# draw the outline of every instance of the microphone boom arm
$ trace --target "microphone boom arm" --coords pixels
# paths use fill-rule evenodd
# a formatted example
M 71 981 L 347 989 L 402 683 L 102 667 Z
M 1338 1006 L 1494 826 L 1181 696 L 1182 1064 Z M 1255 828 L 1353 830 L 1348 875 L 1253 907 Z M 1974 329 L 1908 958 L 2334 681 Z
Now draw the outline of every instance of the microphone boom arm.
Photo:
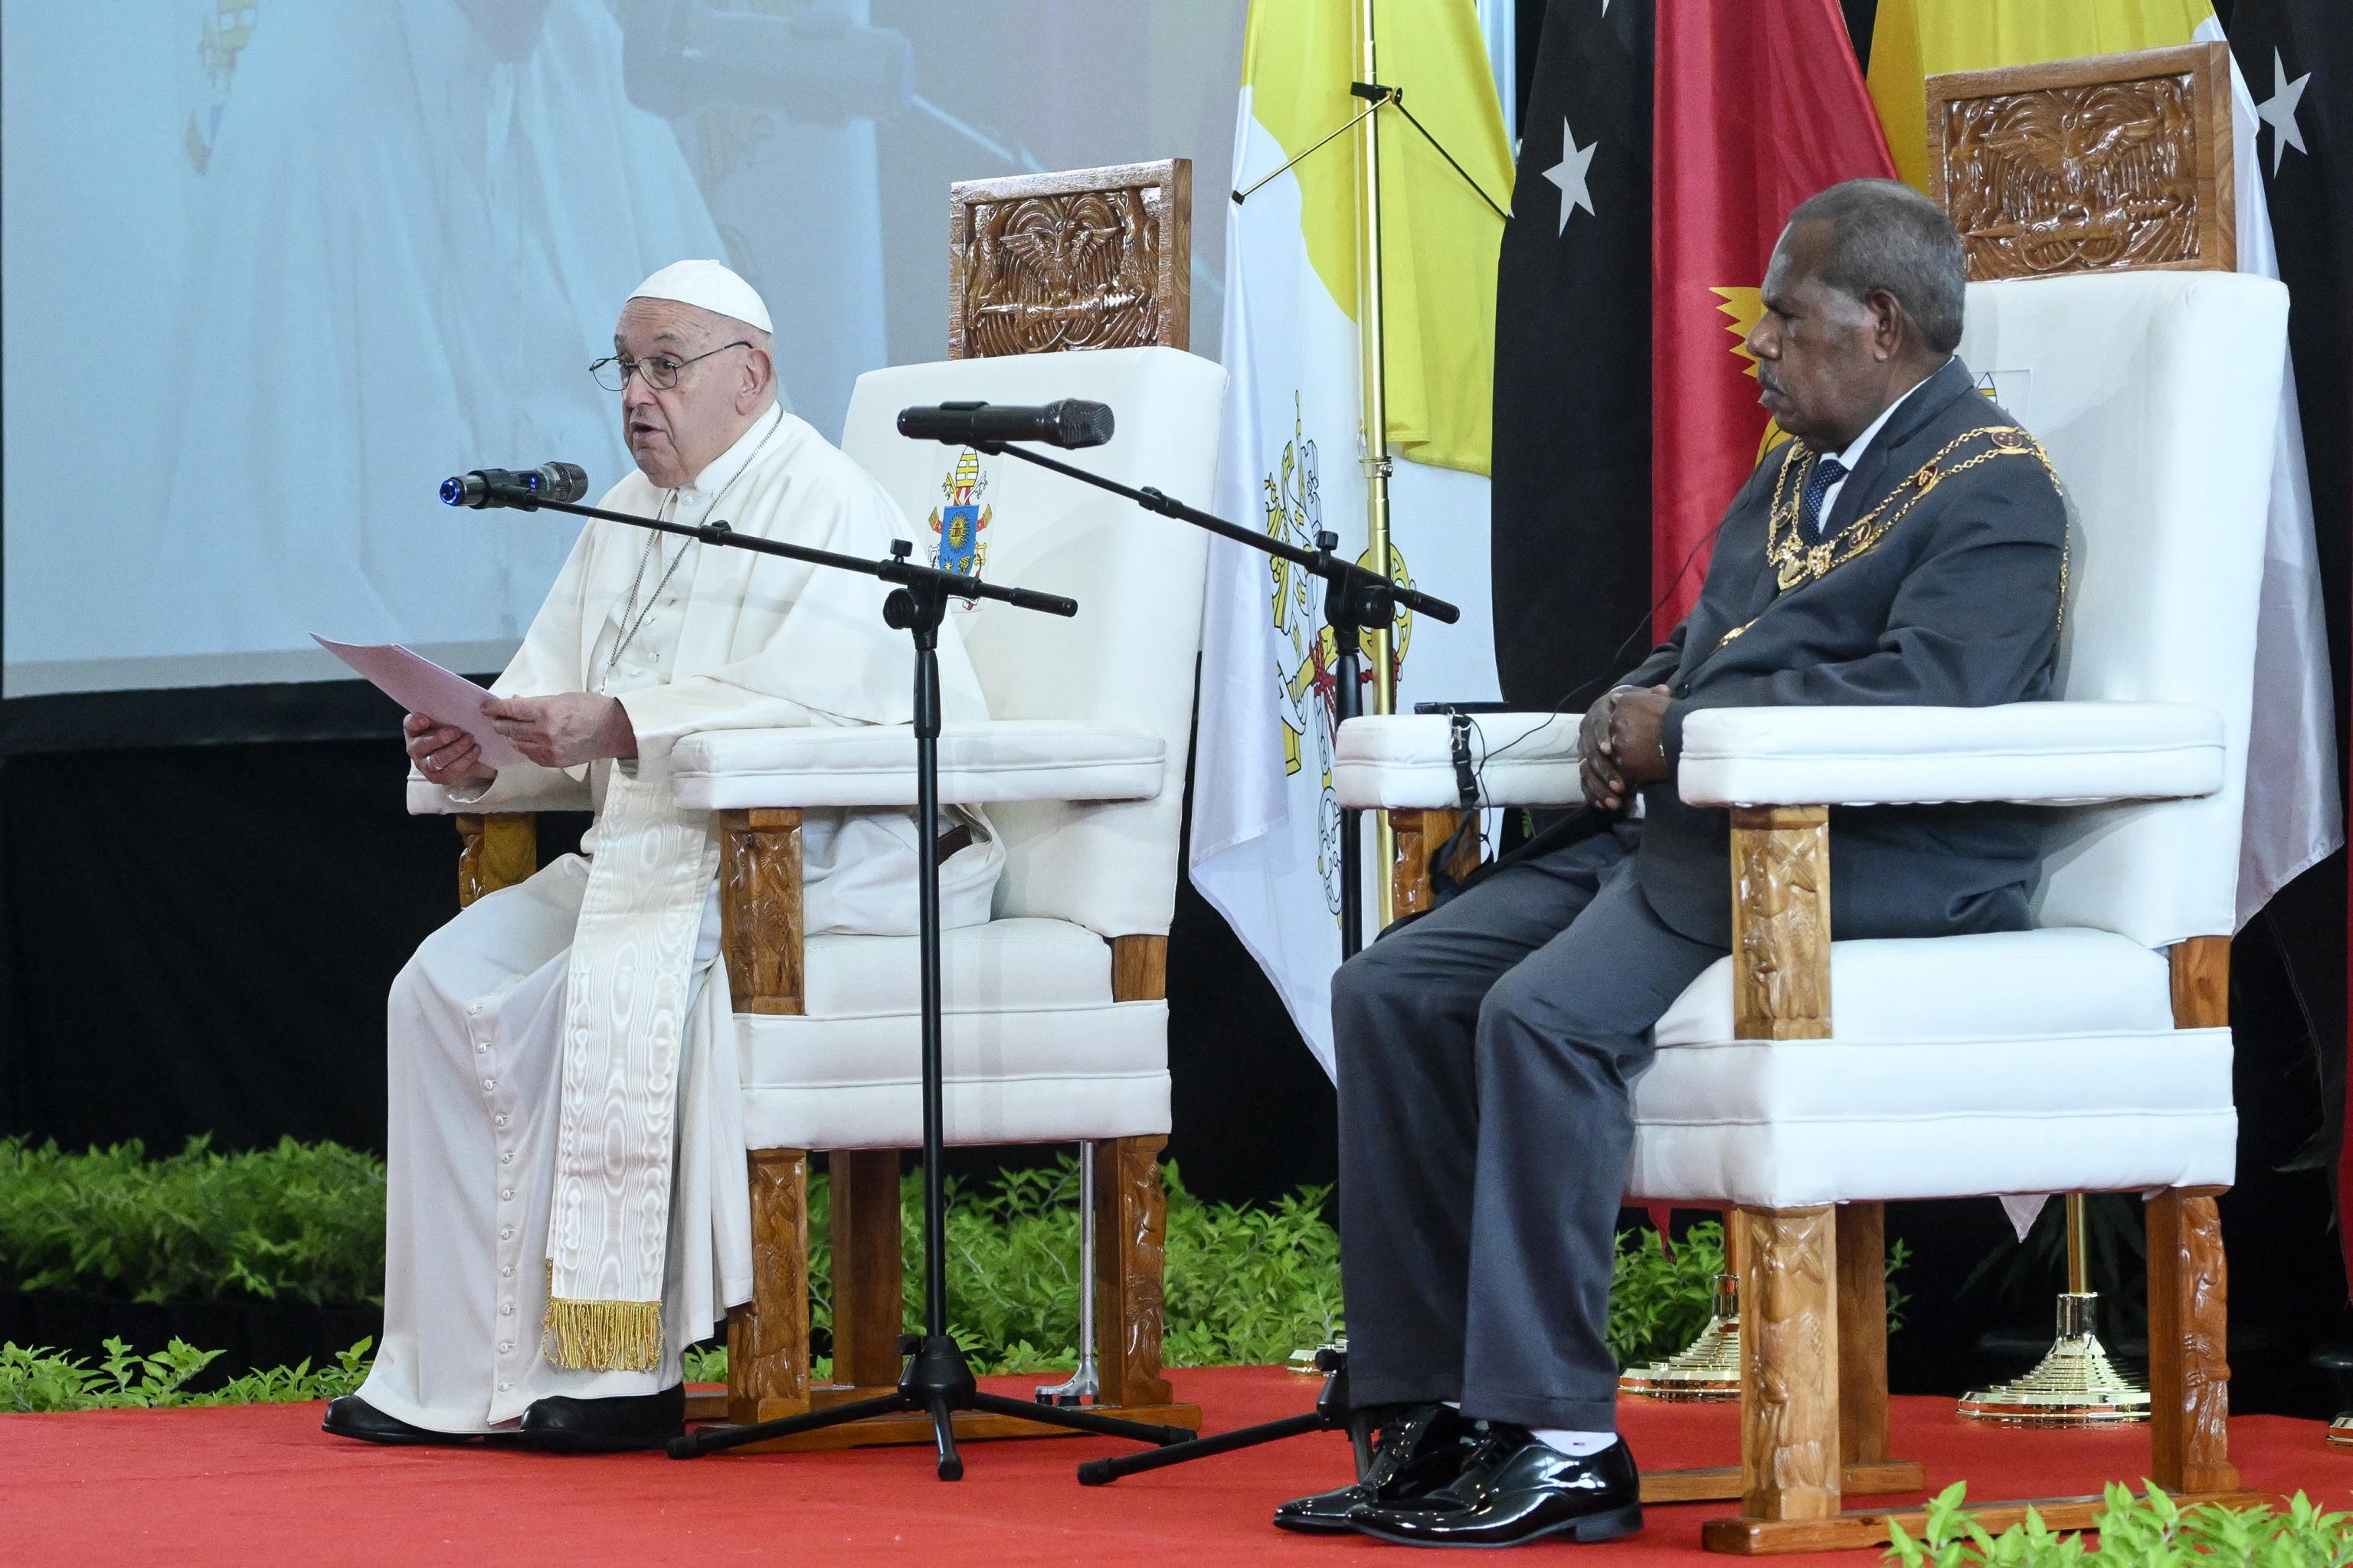
M 1064 617 L 1077 614 L 1077 601 L 1064 597 L 989 583 L 965 574 L 918 565 L 906 557 L 913 543 L 895 540 L 892 558 L 874 560 L 737 533 L 723 522 L 702 525 L 688 525 L 579 503 L 556 501 L 530 491 L 494 485 L 486 498 L 491 505 L 526 511 L 548 509 L 696 539 L 707 545 L 742 549 L 867 575 L 906 587 L 922 588 L 959 599 L 1001 601 L 1021 609 Z

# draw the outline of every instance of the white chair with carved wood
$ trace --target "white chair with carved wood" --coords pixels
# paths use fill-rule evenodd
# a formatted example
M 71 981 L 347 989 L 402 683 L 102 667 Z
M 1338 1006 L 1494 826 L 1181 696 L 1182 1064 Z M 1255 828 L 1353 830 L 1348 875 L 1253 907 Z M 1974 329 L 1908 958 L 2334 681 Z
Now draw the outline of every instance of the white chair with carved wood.
M 978 358 L 875 371 L 860 378 L 841 444 L 897 499 L 923 553 L 949 489 L 976 482 L 984 577 L 1077 599 L 1073 620 L 984 604 L 951 612 L 991 705 L 987 726 L 949 726 L 942 737 L 942 802 L 985 808 L 1007 851 L 992 922 L 944 934 L 946 1138 L 951 1146 L 1082 1141 L 1095 1145 L 1100 1402 L 1155 1423 L 1198 1426 L 1198 1408 L 1174 1405 L 1160 1370 L 1162 1193 L 1155 1159 L 1170 1126 L 1164 956 L 1173 910 L 1207 537 L 1070 480 L 1009 460 L 899 436 L 899 408 L 964 398 L 1018 405 L 1090 397 L 1115 410 L 1115 438 L 1075 458 L 1121 481 L 1206 494 L 1213 477 L 1224 374 L 1213 363 L 1166 347 Z M 723 842 L 723 950 L 739 1019 L 747 1140 L 752 1144 L 756 1297 L 731 1323 L 729 1416 L 747 1422 L 871 1395 L 897 1383 L 901 1306 L 899 1150 L 920 1145 L 916 938 L 802 934 L 799 920 L 798 814 L 807 808 L 913 805 L 914 747 L 908 726 L 704 733 L 681 741 L 674 758 L 681 804 L 715 812 Z M 830 1153 L 834 1384 L 810 1388 L 806 1271 L 806 1160 L 814 1150 Z M 818 1445 L 929 1439 L 923 1418 L 890 1418 L 818 1436 Z M 965 1415 L 965 1436 L 1043 1430 Z
M 1742 1246 L 1742 1469 L 1731 1487 L 1646 1477 L 1646 1497 L 1739 1496 L 1741 1514 L 1706 1526 L 1710 1548 L 1754 1553 L 1883 1542 L 1890 1510 L 1842 1512 L 1843 1492 L 1903 1487 L 1906 1467 L 1888 1457 L 1883 1203 L 1897 1199 L 2092 1191 L 2147 1194 L 2153 1457 L 2141 1476 L 2188 1498 L 2242 1498 L 2227 1455 L 2224 1262 L 2214 1199 L 2232 1180 L 2236 1144 L 2226 997 L 2274 425 L 2284 352 L 2285 292 L 2275 281 L 2218 272 L 2145 271 L 1971 284 L 1962 355 L 2048 450 L 2069 489 L 2074 535 L 2055 702 L 1988 709 L 1788 708 L 1704 711 L 1689 716 L 1677 783 L 1685 800 L 1733 810 L 1734 951 L 1694 982 L 1658 1024 L 1658 1056 L 1632 1088 L 1637 1130 L 1629 1199 L 1729 1208 Z M 2045 865 L 2029 932 L 1911 941 L 1829 942 L 1826 825 L 1832 808 L 2005 800 L 2048 806 Z M 1344 803 L 1393 810 L 1408 842 L 1440 842 L 1458 800 L 1443 718 L 1394 717 L 1344 726 L 1336 771 Z M 1482 805 L 1560 806 L 1577 801 L 1574 717 L 1481 715 L 1474 764 L 1483 764 Z M 2052 1525 L 2088 1523 L 2089 1499 L 2042 1508 Z

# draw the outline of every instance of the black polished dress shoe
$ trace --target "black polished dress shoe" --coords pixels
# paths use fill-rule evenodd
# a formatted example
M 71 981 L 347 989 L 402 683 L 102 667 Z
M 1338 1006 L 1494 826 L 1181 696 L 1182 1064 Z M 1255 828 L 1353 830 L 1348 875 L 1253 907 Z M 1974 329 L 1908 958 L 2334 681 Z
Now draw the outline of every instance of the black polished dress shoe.
M 389 1446 L 458 1446 L 476 1441 L 480 1434 L 449 1434 L 417 1426 L 377 1410 L 355 1394 L 346 1394 L 330 1401 L 322 1424 L 322 1430 L 331 1435 Z
M 1546 1537 L 1588 1543 L 1612 1540 L 1641 1530 L 1640 1480 L 1631 1453 L 1622 1440 L 1594 1455 L 1572 1457 L 1529 1436 L 1514 1446 L 1498 1446 L 1454 1483 L 1413 1503 L 1358 1506 L 1347 1518 L 1356 1532 L 1397 1543 L 1450 1547 L 1504 1547 Z
M 600 1453 L 659 1448 L 684 1432 L 684 1393 L 682 1383 L 649 1395 L 584 1399 L 553 1395 L 534 1402 L 524 1411 L 510 1446 L 556 1453 Z
M 1351 1532 L 1350 1511 L 1361 1505 L 1397 1502 L 1422 1495 L 1456 1479 L 1478 1444 L 1477 1425 L 1444 1404 L 1410 1406 L 1383 1426 L 1377 1451 L 1363 1482 L 1284 1502 L 1275 1511 L 1274 1523 L 1282 1529 L 1308 1533 Z

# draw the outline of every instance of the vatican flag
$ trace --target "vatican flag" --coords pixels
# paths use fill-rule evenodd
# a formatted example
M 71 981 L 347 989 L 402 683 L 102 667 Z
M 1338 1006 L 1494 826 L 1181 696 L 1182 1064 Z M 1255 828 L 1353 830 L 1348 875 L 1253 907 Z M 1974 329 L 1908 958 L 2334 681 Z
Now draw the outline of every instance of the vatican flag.
M 1403 107 L 1379 111 L 1387 450 L 1397 460 L 1391 484 L 1391 573 L 1462 608 L 1456 626 L 1400 615 L 1392 635 L 1398 655 L 1398 711 L 1419 700 L 1492 700 L 1496 689 L 1488 600 L 1488 487 L 1496 259 L 1512 177 L 1511 148 L 1472 5 L 1461 0 L 1380 0 L 1375 20 L 1380 80 L 1401 88 Z M 1326 528 L 1367 566 L 1366 444 L 1361 434 L 1359 136 L 1338 132 L 1368 105 L 1351 93 L 1362 0 L 1257 0 L 1249 13 L 1237 129 L 1221 356 L 1230 376 L 1216 511 L 1305 548 Z M 1331 1070 L 1330 978 L 1339 960 L 1340 816 L 1332 775 L 1337 691 L 1319 585 L 1282 562 L 1223 540 L 1211 545 L 1190 848 L 1190 876 L 1267 972 L 1310 1049 Z
M 2285 885 L 2345 842 L 2337 789 L 2335 712 L 2306 453 L 2291 364 L 2279 412 L 2260 620 L 2236 913 L 2242 927 Z M 1902 178 L 1925 189 L 1927 156 L 1924 80 L 1929 75 L 2216 41 L 2225 35 L 2208 0 L 1885 0 L 1877 14 L 1868 79 Z M 2275 99 L 2259 108 L 2235 59 L 2232 68 L 2237 270 L 2281 277 L 2263 180 L 2281 157 L 2276 131 L 2268 162 L 2260 135 Z M 2005 404 L 2031 429 L 2035 414 L 2005 394 Z

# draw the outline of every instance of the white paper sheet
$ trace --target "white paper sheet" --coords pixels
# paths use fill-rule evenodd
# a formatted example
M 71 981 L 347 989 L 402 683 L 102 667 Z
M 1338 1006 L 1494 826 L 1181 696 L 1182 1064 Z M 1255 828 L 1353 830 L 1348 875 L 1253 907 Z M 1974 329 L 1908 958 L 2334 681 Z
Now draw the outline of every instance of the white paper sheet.
M 313 635 L 313 640 L 406 708 L 465 731 L 480 743 L 483 762 L 495 769 L 522 764 L 525 758 L 479 710 L 492 694 L 484 688 L 399 644 L 352 645 Z

